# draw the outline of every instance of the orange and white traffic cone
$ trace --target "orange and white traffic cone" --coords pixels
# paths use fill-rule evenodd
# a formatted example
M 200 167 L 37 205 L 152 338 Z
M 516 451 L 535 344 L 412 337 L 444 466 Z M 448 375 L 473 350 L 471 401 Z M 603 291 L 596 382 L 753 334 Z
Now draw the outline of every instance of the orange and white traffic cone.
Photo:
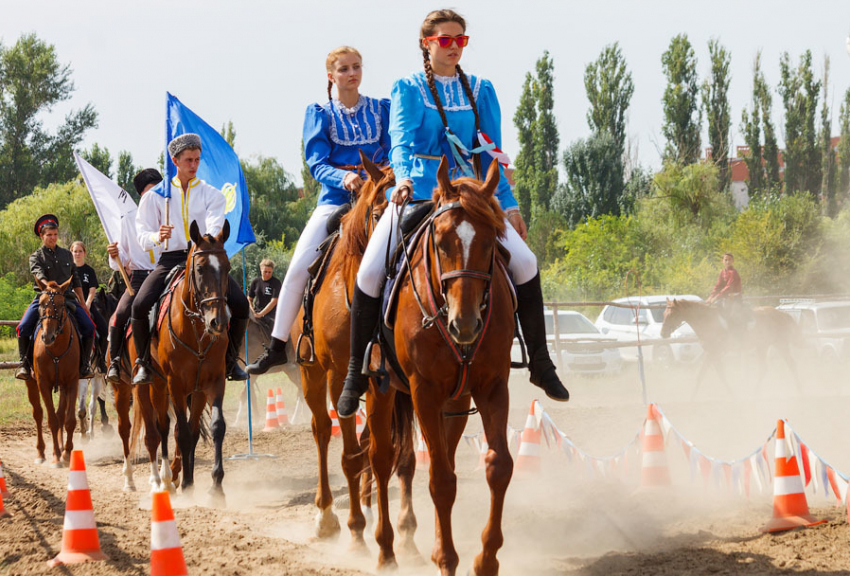
M 663 486 L 667 486 L 671 484 L 670 472 L 667 464 L 664 439 L 660 423 L 661 416 L 654 404 L 649 404 L 647 415 L 644 425 L 644 432 L 642 442 L 641 488 L 647 488 Z
M 6 483 L 3 471 L 2 463 L 0 460 L 0 494 L 4 497 L 10 496 Z
M 336 410 L 331 406 L 329 408 L 329 416 L 332 422 L 332 426 L 331 431 L 332 437 L 337 437 L 341 436 L 341 430 Z
M 4 506 L 2 493 L 0 493 L 0 518 L 8 517 L 12 514 L 6 510 Z
M 151 536 L 151 545 L 150 570 L 151 576 L 187 576 L 188 572 L 183 554 L 181 543 L 168 491 L 160 491 L 152 493 Z
M 537 400 L 533 400 L 527 418 L 525 426 L 521 435 L 520 445 L 514 469 L 521 472 L 525 472 L 536 473 L 540 471 L 540 457 L 541 429 L 534 411 L 537 404 Z
M 263 431 L 266 432 L 276 430 L 279 426 L 276 403 L 273 390 L 270 388 L 267 393 L 267 407 L 266 422 Z
M 777 532 L 803 526 L 813 526 L 827 521 L 819 520 L 810 515 L 796 456 L 786 442 L 784 425 L 784 421 L 780 419 L 777 424 L 777 429 L 775 441 L 775 464 L 773 518 L 760 530 L 764 532 Z
M 355 414 L 356 430 L 356 435 L 359 443 L 361 435 L 365 428 L 366 416 L 365 410 L 359 408 Z
M 430 457 L 427 446 L 424 440 L 424 437 L 421 431 L 419 431 L 417 448 L 415 453 L 416 467 L 417 470 L 427 470 L 430 465 Z
M 288 420 L 288 416 L 285 405 L 283 397 L 281 388 L 278 387 L 276 391 L 276 410 L 279 426 L 285 426 L 289 424 Z
M 485 469 L 486 467 L 486 456 L 489 450 L 489 445 L 487 441 L 486 435 L 482 431 L 482 438 L 480 442 L 479 453 L 479 459 L 477 467 L 476 466 L 475 471 Z
M 92 560 L 104 560 L 108 558 L 100 549 L 99 538 L 95 520 L 83 454 L 82 450 L 74 450 L 71 456 L 66 508 L 64 520 L 62 545 L 61 552 L 52 560 L 48 562 L 49 567 L 64 564 L 74 564 Z

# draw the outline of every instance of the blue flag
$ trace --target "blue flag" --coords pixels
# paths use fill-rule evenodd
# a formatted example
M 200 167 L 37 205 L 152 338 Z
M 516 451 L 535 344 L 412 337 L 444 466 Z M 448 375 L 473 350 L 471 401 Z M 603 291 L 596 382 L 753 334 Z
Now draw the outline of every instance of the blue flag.
M 249 220 L 250 201 L 247 186 L 239 160 L 233 149 L 219 133 L 171 94 L 167 92 L 166 112 L 165 151 L 165 180 L 161 189 L 154 190 L 159 194 L 170 196 L 170 186 L 165 184 L 172 180 L 176 174 L 176 169 L 167 152 L 167 144 L 176 137 L 185 133 L 196 133 L 201 137 L 202 151 L 197 177 L 222 191 L 226 199 L 225 217 L 230 224 L 230 234 L 225 246 L 228 256 L 231 257 L 247 245 L 257 241 Z

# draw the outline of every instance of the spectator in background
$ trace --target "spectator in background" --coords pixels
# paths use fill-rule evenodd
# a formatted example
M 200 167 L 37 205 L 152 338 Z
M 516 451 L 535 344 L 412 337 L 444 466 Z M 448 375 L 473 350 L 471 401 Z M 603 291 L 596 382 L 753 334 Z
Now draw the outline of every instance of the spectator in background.
M 105 374 L 106 369 L 104 352 L 106 348 L 106 341 L 108 330 L 106 321 L 97 308 L 92 306 L 99 284 L 95 271 L 91 266 L 86 263 L 87 250 L 85 244 L 81 241 L 76 241 L 71 244 L 70 249 L 76 268 L 76 273 L 80 281 L 85 304 L 96 327 L 96 348 L 100 352 L 97 356 L 97 368 L 100 373 Z
M 263 259 L 260 264 L 261 277 L 255 278 L 251 283 L 248 292 L 248 300 L 256 317 L 270 332 L 274 325 L 275 311 L 282 286 L 281 281 L 273 276 L 275 263 L 269 259 Z

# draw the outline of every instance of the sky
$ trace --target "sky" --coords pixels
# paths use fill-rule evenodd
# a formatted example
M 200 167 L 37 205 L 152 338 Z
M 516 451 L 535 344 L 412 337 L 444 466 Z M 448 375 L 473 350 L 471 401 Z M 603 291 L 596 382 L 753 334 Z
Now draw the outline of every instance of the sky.
M 688 0 L 625 0 L 621 1 L 523 0 L 515 2 L 465 0 L 433 5 L 406 0 L 294 2 L 279 0 L 182 0 L 178 1 L 82 0 L 0 0 L 0 42 L 9 47 L 23 34 L 32 32 L 55 47 L 61 61 L 70 64 L 76 91 L 42 119 L 48 129 L 57 126 L 68 112 L 91 102 L 99 113 L 99 127 L 87 133 L 83 148 L 96 142 L 112 151 L 130 150 L 137 165 L 154 166 L 164 146 L 164 105 L 167 90 L 216 128 L 231 120 L 236 130 L 235 149 L 242 159 L 260 155 L 274 157 L 300 182 L 300 144 L 304 111 L 311 102 L 327 100 L 325 58 L 330 49 L 345 44 L 357 47 L 364 56 L 363 95 L 388 98 L 394 80 L 421 69 L 421 55 L 417 45 L 419 25 L 429 9 L 452 7 L 466 17 L 470 42 L 462 57 L 463 70 L 492 80 L 501 102 L 503 149 L 513 158 L 519 149 L 513 119 L 526 73 L 533 70 L 536 60 L 548 49 L 555 65 L 555 109 L 562 150 L 572 141 L 590 135 L 586 119 L 588 104 L 583 84 L 584 69 L 608 43 L 619 42 L 633 76 L 635 89 L 630 108 L 628 132 L 640 163 L 657 168 L 663 146 L 661 100 L 665 85 L 660 59 L 673 36 L 685 32 L 695 47 L 701 79 L 709 75 L 708 40 L 716 37 L 731 53 L 732 146 L 745 144 L 739 130 L 742 109 L 750 102 L 753 58 L 762 49 L 762 67 L 769 84 L 775 89 L 779 76 L 779 57 L 787 50 L 795 63 L 803 51 L 810 49 L 820 77 L 825 54 L 832 60 L 828 94 L 836 133 L 839 106 L 850 83 L 850 59 L 845 42 L 850 30 L 849 0 L 700 2 Z M 774 91 L 774 123 L 783 135 L 781 99 Z

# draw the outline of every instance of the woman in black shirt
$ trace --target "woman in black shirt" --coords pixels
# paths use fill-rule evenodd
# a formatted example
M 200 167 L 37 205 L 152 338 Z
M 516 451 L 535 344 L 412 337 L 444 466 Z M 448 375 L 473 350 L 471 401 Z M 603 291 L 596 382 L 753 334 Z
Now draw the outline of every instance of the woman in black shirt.
M 78 276 L 82 285 L 82 290 L 86 305 L 90 311 L 92 319 L 96 325 L 97 333 L 96 338 L 97 348 L 105 352 L 105 343 L 107 335 L 107 323 L 98 309 L 92 305 L 99 283 L 94 269 L 85 262 L 87 251 L 85 245 L 82 241 L 76 241 L 71 244 L 70 250 L 74 258 Z M 104 354 L 97 354 L 98 371 L 105 374 L 106 370 Z

